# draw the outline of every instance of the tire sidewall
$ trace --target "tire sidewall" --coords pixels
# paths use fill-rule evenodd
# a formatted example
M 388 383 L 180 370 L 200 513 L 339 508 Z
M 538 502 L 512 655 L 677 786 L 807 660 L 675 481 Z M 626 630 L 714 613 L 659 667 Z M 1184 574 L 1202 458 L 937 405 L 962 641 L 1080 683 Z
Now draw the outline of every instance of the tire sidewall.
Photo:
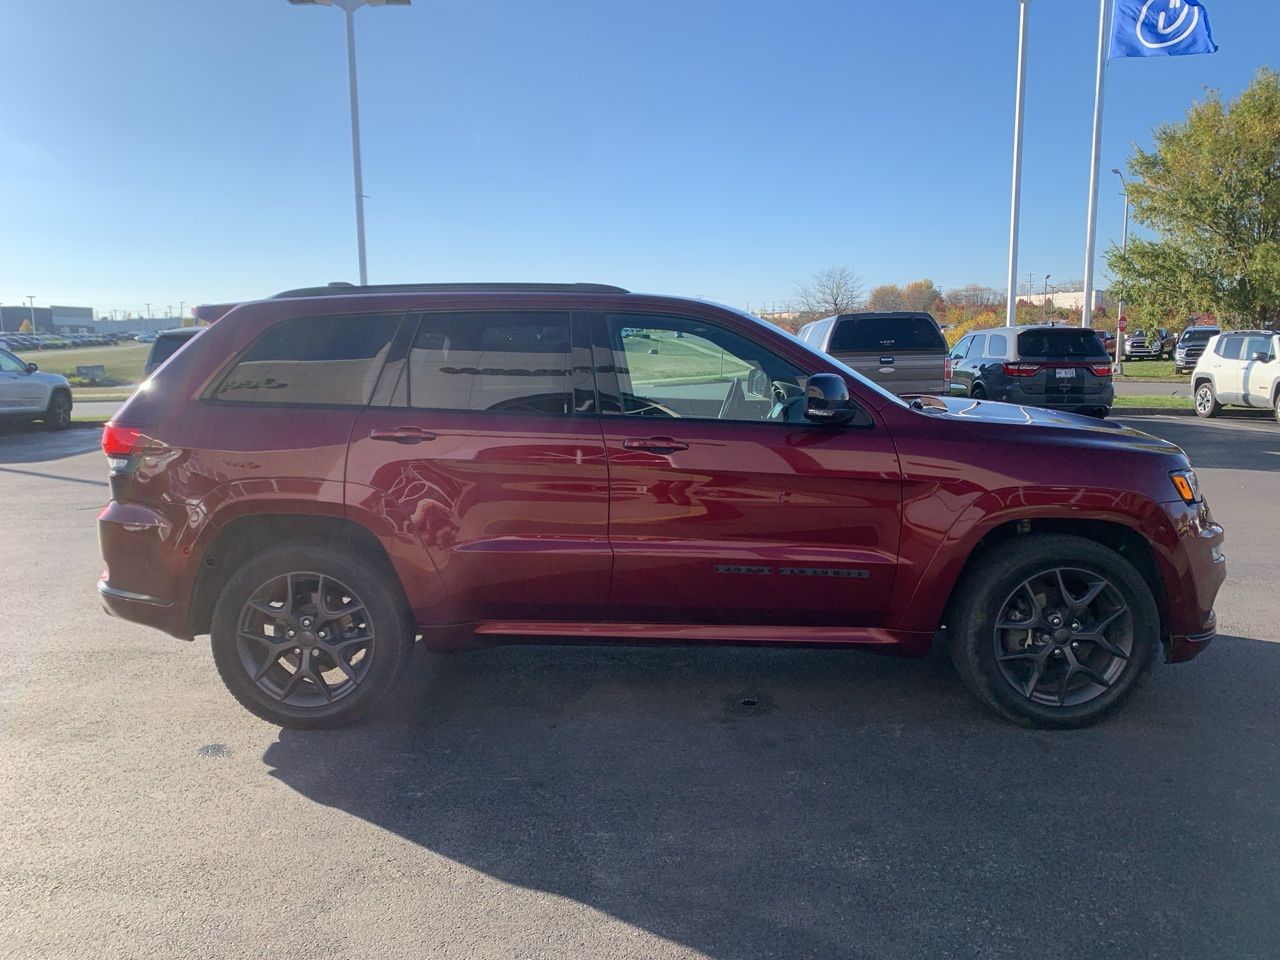
M 1024 540 L 995 545 L 962 586 L 964 599 L 958 604 L 952 654 L 959 674 L 977 695 L 1004 716 L 1024 725 L 1055 728 L 1081 727 L 1096 722 L 1121 705 L 1140 686 L 1153 667 L 1160 645 L 1160 616 L 1150 588 L 1139 572 L 1123 557 L 1099 543 L 1070 535 L 1031 535 Z M 994 621 L 1007 598 L 1026 578 L 1055 567 L 1082 569 L 1104 577 L 1120 591 L 1131 610 L 1134 633 L 1132 654 L 1122 674 L 1110 689 L 1087 703 L 1066 707 L 1051 707 L 1030 701 L 1010 685 L 995 659 Z
M 226 687 L 239 702 L 257 716 L 280 726 L 303 729 L 319 729 L 344 725 L 358 719 L 383 698 L 392 687 L 412 645 L 415 633 L 405 603 L 388 581 L 380 563 L 357 552 L 342 553 L 325 544 L 301 542 L 271 548 L 245 563 L 228 579 L 214 607 L 211 628 L 211 644 L 215 664 Z M 239 618 L 246 601 L 267 582 L 289 572 L 312 572 L 336 579 L 351 589 L 361 599 L 373 624 L 375 641 L 368 671 L 355 690 L 331 704 L 312 709 L 280 703 L 258 687 L 241 662 L 237 641 Z

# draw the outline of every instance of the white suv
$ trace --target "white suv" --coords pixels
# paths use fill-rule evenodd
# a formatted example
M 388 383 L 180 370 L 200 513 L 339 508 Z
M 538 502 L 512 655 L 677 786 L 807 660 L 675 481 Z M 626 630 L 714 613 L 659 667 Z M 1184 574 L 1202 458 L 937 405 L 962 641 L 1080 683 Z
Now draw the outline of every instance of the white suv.
M 1224 405 L 1271 409 L 1280 422 L 1280 335 L 1273 331 L 1234 331 L 1216 335 L 1207 345 L 1192 374 L 1195 411 L 1199 417 L 1214 417 Z
M 71 391 L 67 379 L 57 374 L 39 373 L 36 363 L 28 363 L 6 350 L 0 350 L 0 421 L 13 419 L 42 420 L 48 429 L 63 429 L 70 424 L 72 405 Z

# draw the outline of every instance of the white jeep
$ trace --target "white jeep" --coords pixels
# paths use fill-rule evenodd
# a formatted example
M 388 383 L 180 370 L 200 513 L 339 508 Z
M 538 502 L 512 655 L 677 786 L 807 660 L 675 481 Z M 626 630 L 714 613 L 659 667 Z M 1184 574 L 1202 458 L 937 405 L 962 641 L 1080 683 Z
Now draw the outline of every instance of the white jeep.
M 1196 364 L 1192 376 L 1195 411 L 1198 417 L 1213 417 L 1226 405 L 1271 409 L 1280 422 L 1280 335 L 1271 330 L 1222 332 L 1211 339 Z

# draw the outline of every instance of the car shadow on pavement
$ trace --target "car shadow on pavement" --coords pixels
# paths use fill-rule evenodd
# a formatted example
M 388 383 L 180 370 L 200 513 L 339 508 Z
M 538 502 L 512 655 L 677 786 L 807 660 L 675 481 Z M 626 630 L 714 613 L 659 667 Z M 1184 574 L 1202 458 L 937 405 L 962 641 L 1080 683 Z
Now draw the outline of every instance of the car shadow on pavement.
M 0 464 L 40 463 L 67 458 L 100 449 L 101 425 L 73 425 L 64 430 L 48 432 L 40 424 L 0 424 Z
M 1123 713 L 1090 730 L 1054 733 L 1016 728 L 989 714 L 964 692 L 941 658 L 908 662 L 851 651 L 702 648 L 507 647 L 445 657 L 417 652 L 394 706 L 361 725 L 327 733 L 282 732 L 263 757 L 273 776 L 317 803 L 341 810 L 474 870 L 511 884 L 562 896 L 720 960 L 742 958 L 982 956 L 1251 956 L 1280 935 L 1276 846 L 1280 783 L 1272 694 L 1280 666 L 1280 644 L 1225 637 L 1195 664 L 1158 669 L 1149 688 Z

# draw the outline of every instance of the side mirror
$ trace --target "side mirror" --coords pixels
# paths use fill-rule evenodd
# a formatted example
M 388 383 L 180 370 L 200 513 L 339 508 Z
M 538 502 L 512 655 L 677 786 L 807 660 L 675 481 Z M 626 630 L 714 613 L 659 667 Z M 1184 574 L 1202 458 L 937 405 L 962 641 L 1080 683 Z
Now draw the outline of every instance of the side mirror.
M 846 424 L 854 419 L 858 409 L 851 400 L 846 381 L 836 374 L 818 373 L 810 376 L 806 385 L 805 417 L 816 422 L 838 425 Z
M 1270 359 L 1270 354 L 1266 352 L 1255 352 L 1252 356 L 1252 361 L 1257 362 L 1268 362 Z
M 765 398 L 772 395 L 770 377 L 761 368 L 753 366 L 747 378 L 747 393 L 752 396 Z
M 34 362 L 28 362 L 26 365 L 26 371 L 29 373 L 33 373 L 38 371 L 38 364 Z

